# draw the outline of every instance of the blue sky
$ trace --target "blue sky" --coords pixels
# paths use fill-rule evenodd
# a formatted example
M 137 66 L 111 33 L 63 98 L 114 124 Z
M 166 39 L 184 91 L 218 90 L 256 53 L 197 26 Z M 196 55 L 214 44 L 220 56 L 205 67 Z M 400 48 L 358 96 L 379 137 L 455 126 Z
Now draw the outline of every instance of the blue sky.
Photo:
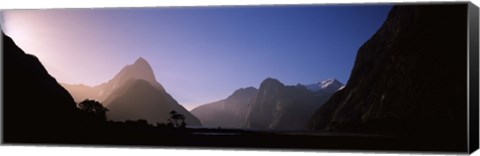
M 268 77 L 276 78 L 289 85 L 314 83 L 332 77 L 346 83 L 351 72 L 358 48 L 374 34 L 382 24 L 391 8 L 391 5 L 327 5 L 319 6 L 312 5 L 308 6 L 264 6 L 196 7 L 82 9 L 30 10 L 2 10 L 2 26 L 4 31 L 14 39 L 21 48 L 39 58 L 52 76 L 56 77 L 58 81 L 73 84 L 81 83 L 93 86 L 109 80 L 124 66 L 132 63 L 139 57 L 145 58 L 152 66 L 158 81 L 182 104 L 188 108 L 224 98 L 237 89 L 250 86 L 258 87 L 262 80 Z

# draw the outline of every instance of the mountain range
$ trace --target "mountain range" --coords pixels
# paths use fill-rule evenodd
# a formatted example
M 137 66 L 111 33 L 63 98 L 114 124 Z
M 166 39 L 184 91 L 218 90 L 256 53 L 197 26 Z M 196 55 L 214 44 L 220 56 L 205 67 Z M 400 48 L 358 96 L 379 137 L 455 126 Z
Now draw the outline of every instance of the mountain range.
M 243 127 L 250 129 L 290 130 L 303 130 L 306 124 L 310 119 L 314 113 L 329 97 L 323 95 L 331 95 L 344 85 L 339 83 L 337 80 L 331 79 L 329 85 L 325 85 L 324 87 L 317 90 L 309 90 L 305 85 L 287 86 L 285 85 L 278 80 L 271 78 L 266 78 L 261 84 L 258 92 L 250 103 Z
M 315 110 L 319 108 L 331 95 L 344 86 L 344 85 L 334 78 L 308 85 L 286 86 L 276 79 L 270 78 L 266 78 L 261 84 L 259 89 L 252 87 L 243 88 L 236 91 L 227 98 L 213 103 L 205 104 L 193 109 L 191 113 L 198 117 L 204 126 L 209 127 L 261 129 L 272 129 L 295 130 L 305 129 L 303 128 L 313 114 Z
M 276 79 L 268 78 L 262 82 L 259 90 L 253 87 L 241 88 L 225 99 L 207 104 L 201 105 L 189 112 L 172 97 L 156 79 L 152 69 L 148 62 L 143 58 L 138 58 L 133 64 L 127 65 L 109 81 L 93 87 L 80 84 L 74 85 L 62 84 L 73 96 L 77 102 L 87 99 L 92 99 L 97 100 L 104 104 L 110 111 L 107 112 L 107 120 L 120 121 L 146 119 L 150 124 L 159 123 L 167 123 L 170 116 L 169 114 L 172 110 L 185 116 L 187 125 L 196 126 L 202 125 L 208 127 L 263 129 L 303 129 L 315 110 L 317 109 L 337 91 L 345 86 L 337 80 L 332 78 L 320 82 L 307 85 L 286 86 Z

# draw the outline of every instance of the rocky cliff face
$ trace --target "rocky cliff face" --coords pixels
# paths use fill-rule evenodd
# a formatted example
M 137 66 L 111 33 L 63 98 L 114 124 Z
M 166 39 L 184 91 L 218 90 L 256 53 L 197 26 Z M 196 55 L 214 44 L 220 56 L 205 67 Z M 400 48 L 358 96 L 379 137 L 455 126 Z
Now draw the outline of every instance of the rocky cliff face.
M 65 89 L 60 86 L 54 78 L 50 76 L 46 70 L 40 62 L 35 56 L 26 54 L 17 46 L 12 39 L 2 33 L 3 47 L 3 73 L 4 77 L 3 82 L 4 87 L 3 94 L 3 138 L 5 142 L 49 142 L 63 135 L 67 136 L 74 134 L 69 134 L 68 130 L 71 129 L 75 122 L 75 116 L 78 113 L 73 98 Z
M 466 118 L 467 62 L 466 50 L 467 44 L 467 18 L 466 5 L 418 5 L 414 6 L 402 5 L 393 7 L 382 27 L 359 49 L 351 76 L 345 88 L 338 92 L 317 111 L 307 126 L 312 129 L 321 130 L 359 132 L 379 132 L 417 134 L 440 134 L 444 137 L 450 136 L 461 139 L 466 138 Z
M 316 83 L 308 85 L 286 86 L 276 79 L 268 78 L 262 82 L 259 90 L 252 87 L 239 89 L 226 99 L 200 106 L 190 111 L 201 120 L 203 126 L 207 127 L 238 128 L 268 129 L 291 130 L 301 130 L 316 110 L 336 92 L 344 86 L 342 83 L 335 79 L 329 79 Z
M 301 85 L 295 86 L 286 86 L 276 79 L 268 78 L 261 83 L 258 93 L 252 100 L 249 106 L 249 109 L 245 121 L 244 127 L 254 129 L 273 129 L 294 130 L 303 129 L 304 126 L 313 113 L 320 105 L 312 92 L 311 92 Z
M 203 127 L 211 127 L 218 128 L 216 127 L 229 128 L 241 128 L 247 113 L 249 104 L 258 91 L 255 87 L 248 87 L 246 88 L 238 89 L 231 95 L 225 99 L 215 102 L 199 106 L 191 111 L 192 114 L 199 118 L 202 123 Z

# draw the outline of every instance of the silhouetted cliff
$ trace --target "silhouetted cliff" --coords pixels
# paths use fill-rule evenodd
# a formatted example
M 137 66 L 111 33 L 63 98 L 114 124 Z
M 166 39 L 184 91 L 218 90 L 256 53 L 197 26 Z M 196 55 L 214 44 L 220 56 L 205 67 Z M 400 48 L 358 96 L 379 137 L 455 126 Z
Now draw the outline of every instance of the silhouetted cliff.
M 65 89 L 61 87 L 53 77 L 52 78 L 36 57 L 25 53 L 16 45 L 12 39 L 2 33 L 3 47 L 3 73 L 4 77 L 3 82 L 4 87 L 3 92 L 3 137 L 5 142 L 46 142 L 59 138 L 63 135 L 68 136 L 68 130 L 72 130 L 78 114 L 73 98 Z
M 377 133 L 397 133 L 407 135 L 431 135 L 439 141 L 450 142 L 457 146 L 466 142 L 466 122 L 467 58 L 466 54 L 467 42 L 467 5 L 401 5 L 393 7 L 382 27 L 358 50 L 356 60 L 349 80 L 345 88 L 336 93 L 331 99 L 318 110 L 307 126 L 313 129 L 321 130 Z
M 257 93 L 250 103 L 244 124 L 244 128 L 261 129 L 282 129 L 297 130 L 302 129 L 314 112 L 322 104 L 314 95 L 314 93 L 308 90 L 302 85 L 294 86 L 286 86 L 276 79 L 270 78 L 266 78 L 261 84 Z

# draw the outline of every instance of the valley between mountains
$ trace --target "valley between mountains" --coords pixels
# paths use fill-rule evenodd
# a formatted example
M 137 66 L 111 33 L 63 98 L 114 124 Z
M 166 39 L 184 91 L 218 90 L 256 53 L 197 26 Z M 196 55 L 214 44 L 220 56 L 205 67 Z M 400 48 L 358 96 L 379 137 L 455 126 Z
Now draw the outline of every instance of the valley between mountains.
M 344 84 L 333 78 L 318 82 L 306 85 L 287 86 L 273 78 L 266 78 L 261 84 L 259 88 L 251 87 L 241 88 L 233 92 L 230 96 L 211 103 L 201 105 L 189 111 L 177 102 L 156 79 L 151 66 L 144 58 L 138 58 L 133 64 L 127 65 L 118 72 L 111 80 L 96 86 L 92 87 L 81 84 L 76 85 L 60 83 L 73 97 L 77 103 L 87 99 L 98 101 L 110 110 L 106 114 L 107 120 L 118 121 L 125 121 L 129 120 L 134 121 L 143 119 L 153 125 L 157 123 L 167 123 L 170 116 L 169 112 L 174 111 L 185 116 L 186 126 L 193 127 L 226 128 L 243 129 L 276 130 L 304 130 L 305 126 L 316 110 L 336 92 L 344 87 Z

